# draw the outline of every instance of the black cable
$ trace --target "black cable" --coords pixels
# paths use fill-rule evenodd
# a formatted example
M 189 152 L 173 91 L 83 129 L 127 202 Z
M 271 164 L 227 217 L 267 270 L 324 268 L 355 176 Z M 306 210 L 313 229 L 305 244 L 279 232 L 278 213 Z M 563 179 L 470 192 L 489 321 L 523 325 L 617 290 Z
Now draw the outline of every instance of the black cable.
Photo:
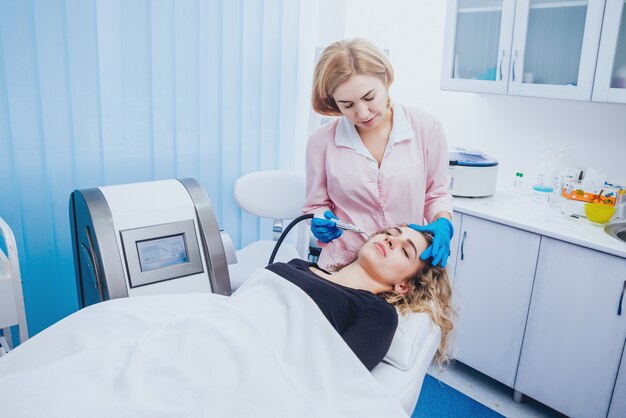
M 295 225 L 301 221 L 306 219 L 310 219 L 314 217 L 314 214 L 306 214 L 298 217 L 293 220 L 285 229 L 279 238 L 274 248 L 270 257 L 268 265 L 273 263 L 276 255 L 281 244 L 288 233 Z

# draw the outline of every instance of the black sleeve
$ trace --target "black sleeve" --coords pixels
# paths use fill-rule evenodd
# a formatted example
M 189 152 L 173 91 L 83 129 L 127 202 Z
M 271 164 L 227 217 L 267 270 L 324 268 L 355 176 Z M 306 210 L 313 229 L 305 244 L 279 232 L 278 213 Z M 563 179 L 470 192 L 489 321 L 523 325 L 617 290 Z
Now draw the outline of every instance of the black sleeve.
M 372 370 L 378 363 L 380 363 L 388 351 L 395 333 L 398 322 L 398 317 L 394 307 L 383 303 L 376 303 L 360 309 L 350 327 L 342 334 L 344 340 L 365 366 L 368 370 Z

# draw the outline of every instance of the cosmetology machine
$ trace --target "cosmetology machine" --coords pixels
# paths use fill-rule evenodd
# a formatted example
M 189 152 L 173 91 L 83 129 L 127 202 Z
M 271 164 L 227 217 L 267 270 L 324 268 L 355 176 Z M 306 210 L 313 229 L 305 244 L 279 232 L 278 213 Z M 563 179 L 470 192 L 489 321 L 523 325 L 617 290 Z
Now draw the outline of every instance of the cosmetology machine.
M 165 180 L 76 190 L 71 194 L 69 207 L 77 285 L 80 308 L 105 300 L 123 297 L 165 293 L 210 292 L 226 295 L 231 293 L 226 255 L 221 234 L 209 199 L 202 187 L 194 179 L 171 179 Z
M 481 197 L 493 195 L 495 191 L 496 185 L 498 164 L 497 160 L 489 157 L 480 151 L 472 148 L 451 148 L 449 153 L 450 192 L 453 196 L 466 197 Z

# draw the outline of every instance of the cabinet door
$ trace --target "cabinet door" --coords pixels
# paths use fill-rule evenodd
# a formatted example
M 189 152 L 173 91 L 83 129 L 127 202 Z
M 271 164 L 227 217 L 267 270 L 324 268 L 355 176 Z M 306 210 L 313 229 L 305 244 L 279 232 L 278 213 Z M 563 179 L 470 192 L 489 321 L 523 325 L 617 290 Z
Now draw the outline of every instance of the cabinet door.
M 617 314 L 623 284 L 626 279 L 626 260 L 621 258 L 552 239 L 543 236 L 526 330 L 515 387 L 519 391 L 572 417 L 606 417 L 626 335 L 626 313 Z
M 622 354 L 622 359 L 615 386 L 613 392 L 612 399 L 609 410 L 608 418 L 622 418 L 626 417 L 626 346 Z
M 591 100 L 595 66 L 604 10 L 604 0 L 518 0 L 515 15 L 515 28 L 513 40 L 508 94 L 584 100 Z
M 450 246 L 450 255 L 448 260 L 447 269 L 448 274 L 450 282 L 453 284 L 456 267 L 458 250 L 459 242 L 460 242 L 459 235 L 461 233 L 462 217 L 462 213 L 458 212 L 453 212 L 452 222 L 454 230 L 454 234 L 451 241 Z
M 626 0 L 607 0 L 597 65 L 596 72 L 593 95 L 593 101 L 602 101 L 626 103 Z
M 464 213 L 460 235 L 461 241 L 453 290 L 453 302 L 458 311 L 458 320 L 456 337 L 457 353 L 455 357 L 460 361 L 503 383 L 512 387 L 515 378 L 529 304 L 540 239 L 538 235 L 477 218 Z
M 513 20 L 515 0 L 448 0 L 447 5 L 443 63 L 441 88 L 445 90 L 469 91 L 506 94 L 508 81 L 508 71 L 510 59 L 510 48 L 513 30 Z

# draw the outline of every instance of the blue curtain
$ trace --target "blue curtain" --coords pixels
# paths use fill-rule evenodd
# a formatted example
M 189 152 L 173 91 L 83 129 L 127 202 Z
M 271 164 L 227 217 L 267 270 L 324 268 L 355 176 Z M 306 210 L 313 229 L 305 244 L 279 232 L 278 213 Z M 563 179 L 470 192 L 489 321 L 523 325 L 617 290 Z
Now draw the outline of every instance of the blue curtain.
M 293 166 L 298 58 L 299 0 L 45 0 L 0 1 L 0 215 L 12 227 L 17 239 L 30 334 L 36 333 L 77 309 L 77 302 L 68 210 L 68 197 L 74 189 L 169 178 L 192 177 L 200 181 L 212 200 L 220 226 L 230 233 L 237 247 L 270 235 L 271 228 L 238 210 L 232 195 L 234 181 L 242 174 L 261 169 L 301 169 Z

